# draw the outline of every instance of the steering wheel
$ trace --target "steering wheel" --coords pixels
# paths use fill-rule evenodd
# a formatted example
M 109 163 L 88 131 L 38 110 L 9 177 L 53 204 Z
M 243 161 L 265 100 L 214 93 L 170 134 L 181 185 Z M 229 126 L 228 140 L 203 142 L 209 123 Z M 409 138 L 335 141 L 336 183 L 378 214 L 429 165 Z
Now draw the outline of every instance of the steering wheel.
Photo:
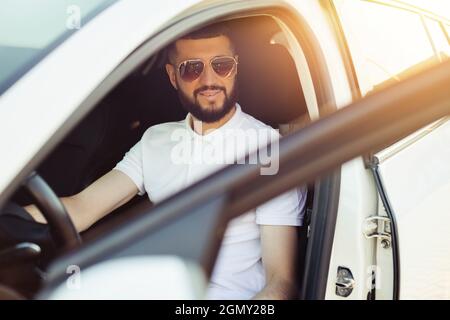
M 37 173 L 33 172 L 23 181 L 23 186 L 28 192 L 47 221 L 48 225 L 37 224 L 21 206 L 11 201 L 0 212 L 0 227 L 1 231 L 0 238 L 3 245 L 0 250 L 0 299 L 21 299 L 38 289 L 43 273 L 36 271 L 43 260 L 53 255 L 55 249 L 60 252 L 72 249 L 80 245 L 82 241 L 63 204 L 46 182 Z M 19 276 L 28 278 L 24 280 L 19 284 L 15 283 L 15 279 Z M 43 253 L 41 247 L 45 248 Z
M 35 172 L 33 172 L 23 181 L 23 186 L 29 193 L 35 201 L 35 204 L 41 212 L 47 221 L 51 236 L 57 247 L 64 250 L 69 250 L 78 246 L 81 244 L 81 239 L 65 207 L 58 197 L 42 177 Z

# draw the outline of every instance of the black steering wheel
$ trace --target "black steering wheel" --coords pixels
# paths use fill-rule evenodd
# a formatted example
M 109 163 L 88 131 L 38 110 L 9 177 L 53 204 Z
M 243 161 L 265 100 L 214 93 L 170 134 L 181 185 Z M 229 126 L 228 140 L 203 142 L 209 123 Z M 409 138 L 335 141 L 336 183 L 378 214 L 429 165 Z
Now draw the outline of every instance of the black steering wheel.
M 42 177 L 35 172 L 33 172 L 23 181 L 23 186 L 35 201 L 35 204 L 41 212 L 47 221 L 50 231 L 51 236 L 57 247 L 64 250 L 69 250 L 78 246 L 81 244 L 81 239 L 65 207 L 58 197 Z
M 23 183 L 24 188 L 34 200 L 35 204 L 47 220 L 47 225 L 35 222 L 22 206 L 10 201 L 4 206 L 0 212 L 0 299 L 20 299 L 29 296 L 39 288 L 39 284 L 42 279 L 42 271 L 38 272 L 41 267 L 52 258 L 56 251 L 60 253 L 75 248 L 81 244 L 81 239 L 72 222 L 62 202 L 45 181 L 36 173 L 34 172 L 27 177 Z M 15 281 L 19 276 L 23 280 L 19 285 Z

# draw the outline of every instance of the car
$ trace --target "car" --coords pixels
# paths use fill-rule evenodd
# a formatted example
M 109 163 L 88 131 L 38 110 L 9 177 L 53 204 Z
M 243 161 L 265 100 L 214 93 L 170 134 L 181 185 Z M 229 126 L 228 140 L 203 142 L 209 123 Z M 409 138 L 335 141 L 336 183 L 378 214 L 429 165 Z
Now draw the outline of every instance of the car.
M 234 218 L 292 188 L 308 185 L 305 226 L 299 229 L 299 299 L 327 299 L 352 300 L 449 298 L 450 239 L 448 235 L 450 180 L 450 92 L 450 12 L 427 10 L 395 0 L 227 1 L 137 1 L 100 0 L 95 2 L 78 0 L 44 4 L 38 7 L 10 2 L 0 10 L 0 147 L 2 151 L 0 179 L 0 298 L 55 299 L 133 298 L 138 299 L 202 299 L 227 225 Z M 151 125 L 182 119 L 185 115 L 164 72 L 166 46 L 183 34 L 217 21 L 228 24 L 239 52 L 239 73 L 240 103 L 246 112 L 280 131 L 279 170 L 276 175 L 260 175 L 261 166 L 230 165 L 155 205 L 144 197 L 136 197 L 79 235 L 58 198 L 77 193 L 111 169 Z M 45 215 L 49 226 L 32 222 L 20 208 L 34 202 Z

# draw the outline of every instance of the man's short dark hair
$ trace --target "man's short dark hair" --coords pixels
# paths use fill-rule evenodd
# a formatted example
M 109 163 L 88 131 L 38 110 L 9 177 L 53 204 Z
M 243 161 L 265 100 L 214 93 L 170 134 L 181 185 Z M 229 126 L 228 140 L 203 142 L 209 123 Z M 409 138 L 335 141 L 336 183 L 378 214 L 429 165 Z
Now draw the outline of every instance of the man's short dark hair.
M 220 23 L 215 23 L 201 28 L 193 31 L 177 39 L 170 44 L 166 49 L 166 55 L 167 53 L 166 60 L 168 64 L 174 62 L 174 58 L 176 54 L 176 46 L 175 44 L 177 40 L 184 39 L 204 39 L 213 38 L 221 36 L 226 36 L 230 40 L 231 46 L 232 51 L 235 52 L 235 49 L 233 45 L 231 33 L 230 29 L 224 22 L 218 22 Z

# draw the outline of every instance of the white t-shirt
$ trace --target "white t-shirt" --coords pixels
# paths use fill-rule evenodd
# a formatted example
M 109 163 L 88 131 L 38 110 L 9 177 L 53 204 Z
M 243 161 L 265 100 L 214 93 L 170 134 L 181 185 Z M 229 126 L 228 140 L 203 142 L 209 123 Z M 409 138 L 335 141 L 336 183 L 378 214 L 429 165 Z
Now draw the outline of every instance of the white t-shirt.
M 204 135 L 199 135 L 191 127 L 189 113 L 183 121 L 165 123 L 153 126 L 146 130 L 141 140 L 127 152 L 114 169 L 119 170 L 131 178 L 139 189 L 139 196 L 147 193 L 150 201 L 156 203 L 231 163 L 243 163 L 235 161 L 260 147 L 264 147 L 272 140 L 270 156 L 276 156 L 279 135 L 277 131 L 242 111 L 240 106 L 236 103 L 236 111 L 229 121 L 219 128 Z M 259 225 L 285 225 L 298 226 L 302 225 L 306 193 L 306 189 L 300 188 L 289 191 L 234 219 L 228 224 L 210 281 L 207 295 L 207 299 L 250 299 L 265 286 L 265 277 L 261 259 L 261 250 Z M 276 168 L 266 153 L 264 163 Z

